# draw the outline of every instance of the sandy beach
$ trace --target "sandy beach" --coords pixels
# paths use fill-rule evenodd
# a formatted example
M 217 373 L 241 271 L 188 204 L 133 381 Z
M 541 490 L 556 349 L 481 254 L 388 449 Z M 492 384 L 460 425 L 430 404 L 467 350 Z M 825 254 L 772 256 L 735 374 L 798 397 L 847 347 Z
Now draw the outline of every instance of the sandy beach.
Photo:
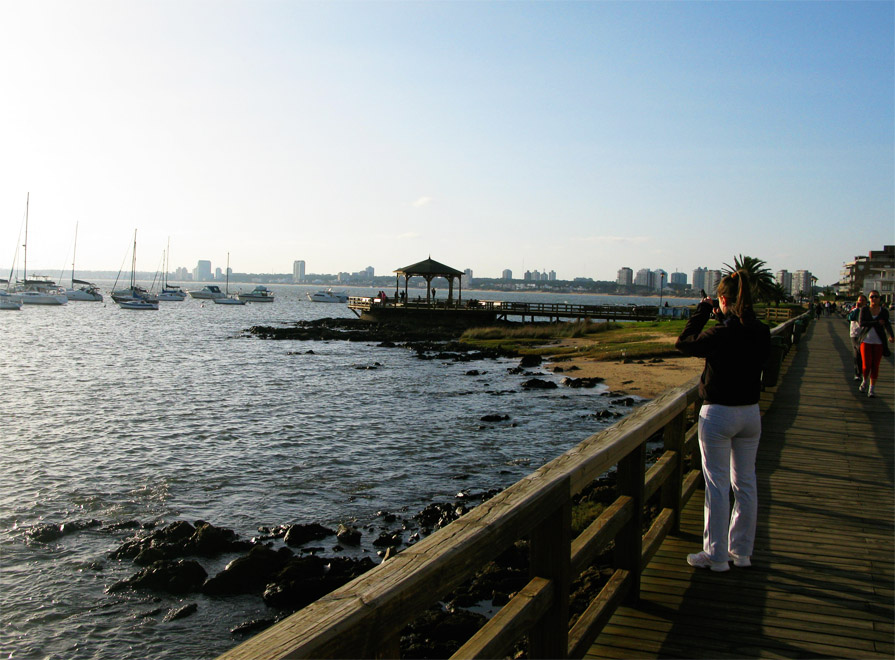
M 704 359 L 675 355 L 625 362 L 620 360 L 600 361 L 582 357 L 578 358 L 563 356 L 547 360 L 547 368 L 557 373 L 562 372 L 573 378 L 602 378 L 613 392 L 632 394 L 646 398 L 655 398 L 667 390 L 685 383 L 702 373 L 704 363 Z

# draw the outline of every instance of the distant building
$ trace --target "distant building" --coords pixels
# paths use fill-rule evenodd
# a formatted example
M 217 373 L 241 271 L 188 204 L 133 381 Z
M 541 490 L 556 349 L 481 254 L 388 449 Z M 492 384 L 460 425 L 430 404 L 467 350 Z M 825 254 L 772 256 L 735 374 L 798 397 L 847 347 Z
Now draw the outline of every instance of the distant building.
M 621 267 L 617 272 L 617 278 L 616 283 L 621 286 L 630 287 L 633 283 L 633 270 L 629 267 Z
M 705 275 L 706 289 L 710 296 L 715 296 L 723 274 L 720 270 L 707 270 Z
M 653 286 L 657 291 L 663 288 L 668 282 L 668 276 L 667 272 L 662 269 L 657 269 L 653 272 L 654 278 L 654 282 Z
M 467 285 L 472 282 L 473 278 L 473 270 L 468 268 L 464 270 L 463 284 Z
M 502 271 L 502 279 L 505 280 L 512 280 L 513 278 L 512 270 L 508 269 L 506 269 Z
M 885 245 L 882 250 L 869 252 L 867 256 L 856 256 L 854 260 L 845 264 L 842 273 L 842 277 L 837 284 L 837 291 L 842 295 L 854 298 L 861 293 L 865 294 L 872 289 L 879 291 L 883 302 L 891 305 L 893 301 L 893 289 L 895 289 L 895 245 Z
M 220 280 L 224 279 L 224 276 L 221 268 L 217 267 L 216 269 L 215 267 L 215 277 L 214 275 L 215 280 Z
M 211 264 L 210 260 L 199 260 L 196 267 L 193 271 L 194 280 L 199 281 L 212 281 Z
M 699 267 L 694 270 L 692 274 L 692 287 L 694 291 L 704 290 L 709 291 L 710 287 L 706 280 L 707 269 L 703 267 Z
M 687 275 L 684 273 L 676 271 L 670 275 L 670 284 L 681 285 L 681 288 L 685 287 L 687 283 Z
M 792 274 L 784 269 L 778 271 L 775 275 L 775 280 L 787 295 L 792 295 Z
M 549 272 L 548 279 L 550 281 L 556 281 L 557 278 L 556 273 L 553 269 Z
M 792 286 L 791 295 L 797 298 L 805 298 L 809 299 L 812 297 L 813 285 L 811 272 L 807 270 L 797 270 L 792 275 Z
M 303 260 L 297 260 L 293 262 L 293 283 L 300 283 L 305 281 L 306 267 L 306 262 Z
M 373 279 L 375 275 L 375 271 L 373 266 L 368 266 L 364 271 L 364 273 L 368 278 L 372 280 Z
M 634 278 L 634 284 L 638 286 L 646 287 L 650 289 L 654 289 L 656 285 L 655 273 L 648 269 L 639 269 Z

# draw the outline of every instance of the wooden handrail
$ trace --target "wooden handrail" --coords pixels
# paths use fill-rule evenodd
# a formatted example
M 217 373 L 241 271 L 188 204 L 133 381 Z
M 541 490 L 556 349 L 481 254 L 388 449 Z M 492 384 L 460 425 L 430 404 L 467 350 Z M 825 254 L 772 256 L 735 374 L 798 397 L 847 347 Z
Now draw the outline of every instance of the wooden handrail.
M 648 402 L 618 423 L 590 437 L 448 525 L 361 576 L 220 656 L 225 660 L 342 657 L 367 658 L 397 656 L 399 632 L 421 612 L 475 574 L 483 566 L 524 537 L 530 540 L 531 581 L 459 650 L 456 657 L 495 657 L 507 651 L 523 636 L 529 636 L 531 657 L 581 657 L 620 603 L 637 599 L 640 572 L 678 521 L 681 509 L 698 485 L 700 470 L 683 471 L 684 458 L 695 451 L 695 428 L 683 428 L 690 408 L 697 403 L 697 378 Z M 571 498 L 612 467 L 617 465 L 619 497 L 577 539 L 570 539 Z M 572 576 L 580 574 L 612 541 L 615 545 L 616 572 L 569 631 L 568 626 L 569 584 Z M 666 451 L 647 473 L 644 469 L 644 445 L 661 432 Z M 642 506 L 653 496 L 661 497 L 661 510 L 645 535 L 641 536 Z M 771 331 L 791 336 L 794 319 Z

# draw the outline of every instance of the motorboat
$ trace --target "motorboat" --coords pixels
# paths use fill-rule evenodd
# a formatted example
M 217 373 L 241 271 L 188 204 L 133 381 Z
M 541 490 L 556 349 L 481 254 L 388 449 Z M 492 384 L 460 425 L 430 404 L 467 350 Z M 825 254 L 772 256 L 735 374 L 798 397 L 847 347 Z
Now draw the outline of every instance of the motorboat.
M 215 304 L 232 305 L 245 305 L 246 301 L 236 296 L 230 296 L 229 291 L 229 275 L 230 271 L 229 262 L 229 252 L 227 256 L 226 279 L 224 297 L 218 298 L 214 298 L 213 301 Z
M 206 285 L 203 289 L 196 291 L 188 291 L 189 297 L 196 299 L 211 300 L 226 297 L 225 293 L 216 285 Z
M 128 300 L 117 301 L 119 306 L 121 309 L 136 310 L 159 310 L 159 304 L 160 303 L 142 299 L 134 299 Z
M 0 310 L 20 310 L 22 305 L 22 300 L 21 296 L 4 291 L 0 291 Z
M 339 292 L 334 292 L 331 288 L 329 289 L 321 290 L 314 293 L 308 293 L 306 294 L 309 300 L 313 302 L 330 303 L 347 303 L 349 297 L 348 293 L 343 291 Z
M 258 285 L 250 292 L 241 292 L 237 295 L 239 299 L 248 302 L 273 302 L 274 298 L 274 292 L 262 285 Z

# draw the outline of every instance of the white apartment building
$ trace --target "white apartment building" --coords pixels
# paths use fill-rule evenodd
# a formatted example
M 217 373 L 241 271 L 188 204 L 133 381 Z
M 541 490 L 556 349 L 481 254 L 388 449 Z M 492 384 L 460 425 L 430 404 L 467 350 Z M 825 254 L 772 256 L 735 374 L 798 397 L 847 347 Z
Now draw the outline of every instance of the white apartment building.
M 629 267 L 621 267 L 617 272 L 617 278 L 616 283 L 621 286 L 630 287 L 633 283 L 633 270 Z

